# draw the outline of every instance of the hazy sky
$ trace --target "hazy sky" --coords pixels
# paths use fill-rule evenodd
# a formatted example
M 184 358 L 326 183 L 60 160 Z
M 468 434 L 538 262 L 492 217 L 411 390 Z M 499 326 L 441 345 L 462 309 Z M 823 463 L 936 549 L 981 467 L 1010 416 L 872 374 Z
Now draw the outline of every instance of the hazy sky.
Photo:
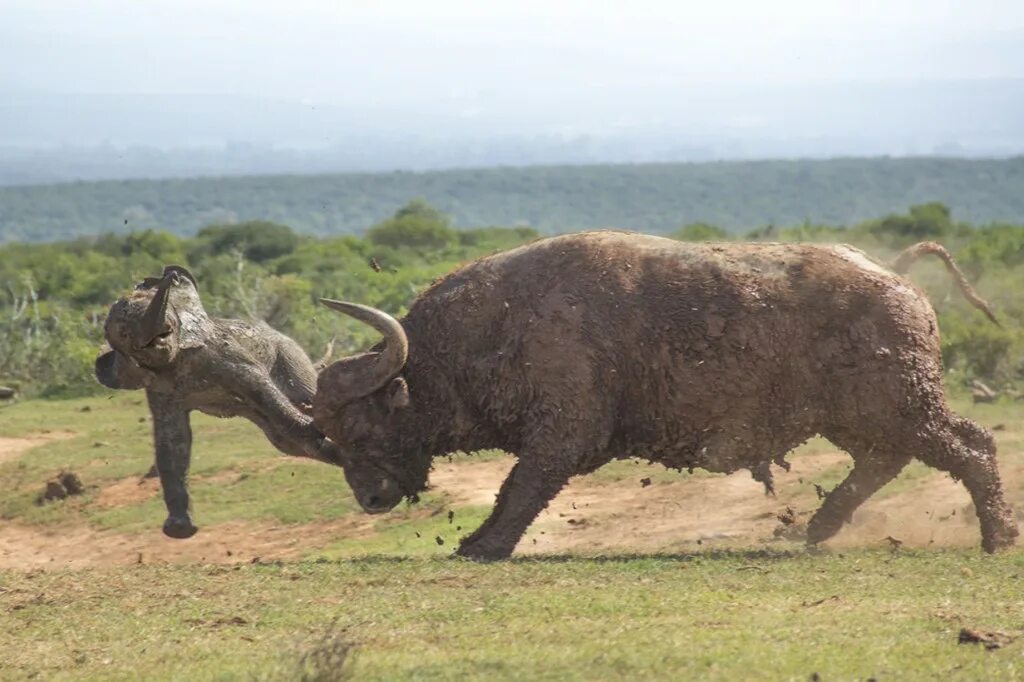
M 726 87 L 863 80 L 1024 77 L 1024 0 L 905 0 L 830 2 L 823 0 L 582 1 L 474 0 L 307 2 L 294 1 L 158 0 L 108 1 L 0 0 L 0 96 L 23 91 L 99 93 L 201 93 L 254 94 L 317 102 L 395 106 L 426 98 L 469 113 L 483 101 L 515 102 L 519 98 L 599 97 L 604 92 L 649 91 L 698 84 Z

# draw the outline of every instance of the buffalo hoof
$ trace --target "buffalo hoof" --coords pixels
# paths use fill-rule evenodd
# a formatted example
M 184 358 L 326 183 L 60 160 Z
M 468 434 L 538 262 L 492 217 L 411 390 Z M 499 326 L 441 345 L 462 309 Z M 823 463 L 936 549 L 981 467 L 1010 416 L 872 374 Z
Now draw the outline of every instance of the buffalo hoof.
M 988 553 L 992 553 L 1013 547 L 1019 532 L 1015 524 L 1011 522 L 994 532 L 983 534 L 982 543 L 983 550 Z
M 512 554 L 513 548 L 503 547 L 490 547 L 477 542 L 463 544 L 456 550 L 455 555 L 464 558 L 483 563 L 503 560 L 508 558 Z
M 177 539 L 186 539 L 191 537 L 199 530 L 187 515 L 186 517 L 169 517 L 165 522 L 163 526 L 163 532 L 166 536 Z

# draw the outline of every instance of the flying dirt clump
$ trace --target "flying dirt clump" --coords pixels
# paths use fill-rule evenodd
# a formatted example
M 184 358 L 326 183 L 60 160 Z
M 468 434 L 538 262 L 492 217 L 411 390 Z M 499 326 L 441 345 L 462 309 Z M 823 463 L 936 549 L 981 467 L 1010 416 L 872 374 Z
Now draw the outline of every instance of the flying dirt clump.
M 62 500 L 72 496 L 81 495 L 85 489 L 78 475 L 70 471 L 62 471 L 52 479 L 46 482 L 44 489 L 40 492 L 36 499 L 36 505 L 42 505 L 49 501 Z
M 835 535 L 859 506 L 891 480 L 914 458 L 954 476 L 966 486 L 977 508 L 983 548 L 989 552 L 1012 545 L 1019 531 L 1004 497 L 991 433 L 951 411 L 946 400 L 937 316 L 925 293 L 899 274 L 924 254 L 940 256 L 967 299 L 990 319 L 995 318 L 941 246 L 929 242 L 909 247 L 890 269 L 849 245 L 746 243 L 686 243 L 658 237 L 609 231 L 558 236 L 477 260 L 433 284 L 414 301 L 402 321 L 371 307 L 340 301 L 324 301 L 330 308 L 368 324 L 384 336 L 375 349 L 337 361 L 320 372 L 312 411 L 315 422 L 343 451 L 346 477 L 363 509 L 380 514 L 425 489 L 433 460 L 454 451 L 504 450 L 517 456 L 488 520 L 459 544 L 458 554 L 485 560 L 508 557 L 530 524 L 574 476 L 590 473 L 614 459 L 640 458 L 672 468 L 728 473 L 746 469 L 771 492 L 770 463 L 784 466 L 787 453 L 817 434 L 849 453 L 855 464 L 842 482 L 828 492 L 806 528 L 811 546 Z

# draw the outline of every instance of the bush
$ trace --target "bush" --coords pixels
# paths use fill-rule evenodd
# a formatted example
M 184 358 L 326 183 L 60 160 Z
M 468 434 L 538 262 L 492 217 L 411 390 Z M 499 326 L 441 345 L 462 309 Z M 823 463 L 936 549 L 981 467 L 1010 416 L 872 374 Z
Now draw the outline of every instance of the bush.
M 726 241 L 731 238 L 728 232 L 716 226 L 704 223 L 691 223 L 670 234 L 670 237 L 678 240 L 695 242 Z
M 410 248 L 421 252 L 442 251 L 456 245 L 459 240 L 459 233 L 451 226 L 448 217 L 420 200 L 414 200 L 396 212 L 393 217 L 370 228 L 365 236 L 374 245 L 397 249 Z
M 265 221 L 252 221 L 233 225 L 211 225 L 200 230 L 190 255 L 192 261 L 199 261 L 208 256 L 236 252 L 241 253 L 246 259 L 261 263 L 291 253 L 299 243 L 299 237 L 287 226 Z

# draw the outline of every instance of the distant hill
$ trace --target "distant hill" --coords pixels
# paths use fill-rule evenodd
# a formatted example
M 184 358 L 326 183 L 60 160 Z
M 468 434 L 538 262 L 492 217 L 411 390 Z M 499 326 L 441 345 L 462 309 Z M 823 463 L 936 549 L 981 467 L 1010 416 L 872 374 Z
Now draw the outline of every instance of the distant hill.
M 412 197 L 420 197 L 452 215 L 457 226 L 528 225 L 549 233 L 601 227 L 618 227 L 661 233 L 691 222 L 708 222 L 736 232 L 768 224 L 789 225 L 806 221 L 849 224 L 933 200 L 951 205 L 957 218 L 977 223 L 996 221 L 1024 222 L 1024 156 L 1000 160 L 972 160 L 929 158 L 711 162 L 701 163 L 539 167 L 413 172 L 114 181 L 0 188 L 0 241 L 39 241 L 158 227 L 180 234 L 192 234 L 205 224 L 260 218 L 285 223 L 302 232 L 321 234 L 358 233 L 388 216 Z

